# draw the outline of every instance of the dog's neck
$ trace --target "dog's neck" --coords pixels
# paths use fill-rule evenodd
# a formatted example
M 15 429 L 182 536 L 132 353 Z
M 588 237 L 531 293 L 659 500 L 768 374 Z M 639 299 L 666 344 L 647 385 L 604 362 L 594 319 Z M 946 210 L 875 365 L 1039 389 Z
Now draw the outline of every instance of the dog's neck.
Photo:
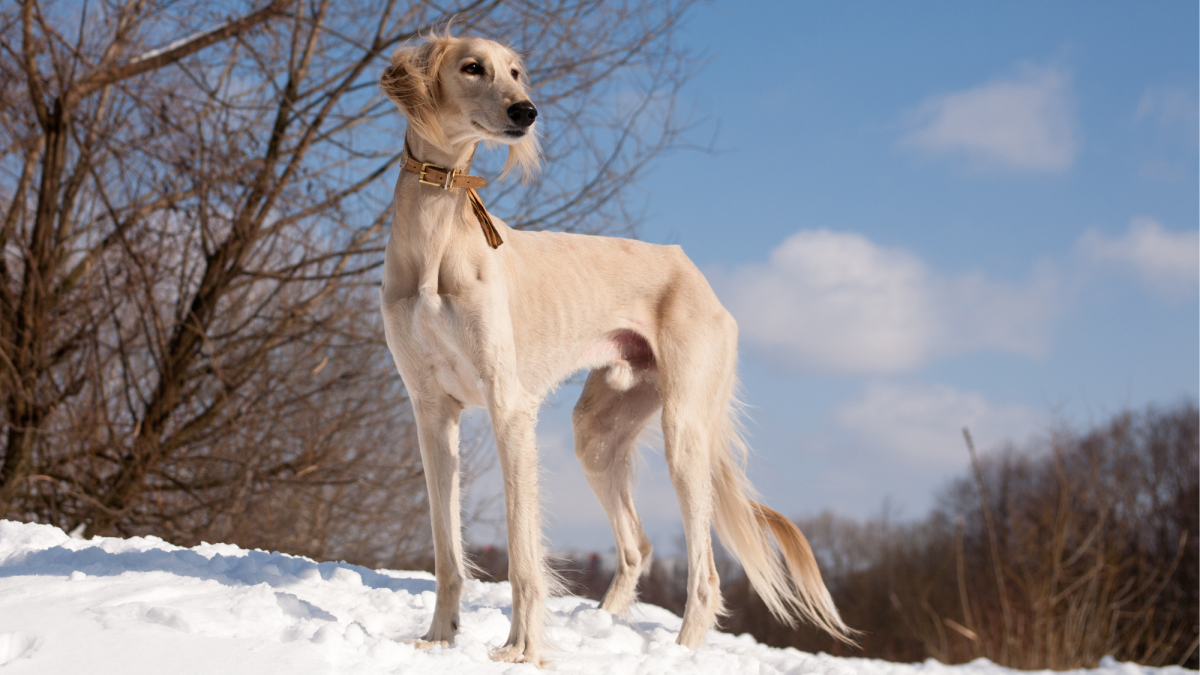
M 460 169 L 466 171 L 473 157 L 479 141 L 467 141 L 452 145 L 449 149 L 444 148 L 427 140 L 411 130 L 406 131 L 405 141 L 410 157 L 418 161 L 440 167 Z
M 439 275 L 451 252 L 451 241 L 456 231 L 460 231 L 464 210 L 465 189 L 446 190 L 418 183 L 418 175 L 401 170 L 397 188 L 391 242 L 400 245 L 393 253 L 399 256 L 392 270 L 402 276 L 393 282 L 423 294 L 437 295 L 439 287 Z M 478 141 L 464 142 L 445 150 L 409 129 L 405 137 L 409 155 L 414 159 L 440 167 L 466 169 L 473 155 Z M 478 225 L 473 223 L 473 234 L 478 238 Z

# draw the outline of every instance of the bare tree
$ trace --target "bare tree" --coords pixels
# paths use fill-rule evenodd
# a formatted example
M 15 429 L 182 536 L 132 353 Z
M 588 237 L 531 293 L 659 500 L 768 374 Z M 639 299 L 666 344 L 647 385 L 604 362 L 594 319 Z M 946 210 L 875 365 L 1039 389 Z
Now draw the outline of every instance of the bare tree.
M 0 348 L 0 515 L 87 529 L 88 533 L 156 534 L 184 544 L 207 538 L 379 564 L 419 563 L 425 546 L 424 483 L 404 392 L 386 353 L 378 320 L 377 278 L 404 122 L 374 84 L 396 45 L 452 23 L 454 32 L 504 38 L 529 57 L 527 69 L 546 123 L 546 175 L 530 185 L 500 184 L 484 195 L 491 209 L 518 227 L 628 232 L 635 223 L 626 196 L 649 161 L 678 140 L 674 103 L 687 61 L 671 40 L 688 3 L 514 2 L 467 0 L 448 6 L 417 0 L 283 0 L 213 4 L 187 0 L 61 3 L 27 0 L 0 11 Z M 477 171 L 486 172 L 492 158 L 482 152 Z

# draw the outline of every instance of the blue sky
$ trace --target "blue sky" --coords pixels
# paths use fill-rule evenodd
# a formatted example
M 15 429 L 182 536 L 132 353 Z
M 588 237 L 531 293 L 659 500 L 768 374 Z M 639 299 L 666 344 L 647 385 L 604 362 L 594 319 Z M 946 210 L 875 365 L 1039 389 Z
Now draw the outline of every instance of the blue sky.
M 1196 398 L 1200 375 L 1197 92 L 1198 14 L 1196 2 L 725 2 L 696 8 L 681 39 L 709 59 L 682 94 L 700 143 L 716 132 L 716 154 L 678 151 L 662 159 L 644 185 L 649 214 L 640 236 L 647 241 L 680 244 L 706 274 L 741 326 L 742 379 L 752 421 L 750 475 L 769 505 L 793 517 L 831 510 L 862 518 L 889 509 L 894 517 L 920 517 L 934 504 L 938 487 L 968 467 L 959 429 L 969 424 L 982 451 L 1032 439 L 1058 425 L 1082 429 L 1117 411 Z M 608 526 L 572 455 L 568 412 L 579 391 L 568 385 L 543 409 L 539 429 L 551 547 L 604 550 L 612 545 Z M 639 505 L 647 530 L 659 548 L 677 546 L 679 513 L 660 452 L 650 449 L 639 479 Z M 497 536 L 479 528 L 469 536 L 487 541 Z

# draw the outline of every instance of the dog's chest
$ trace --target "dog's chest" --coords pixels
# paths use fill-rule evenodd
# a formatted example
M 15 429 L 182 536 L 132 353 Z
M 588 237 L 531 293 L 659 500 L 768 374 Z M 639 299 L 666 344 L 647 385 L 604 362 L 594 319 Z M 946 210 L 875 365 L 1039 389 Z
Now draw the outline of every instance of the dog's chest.
M 412 324 L 414 341 L 423 377 L 434 379 L 443 391 L 465 404 L 480 407 L 486 407 L 482 380 L 470 357 L 468 345 L 464 344 L 462 319 L 453 303 L 444 296 L 428 293 L 421 293 L 413 307 Z

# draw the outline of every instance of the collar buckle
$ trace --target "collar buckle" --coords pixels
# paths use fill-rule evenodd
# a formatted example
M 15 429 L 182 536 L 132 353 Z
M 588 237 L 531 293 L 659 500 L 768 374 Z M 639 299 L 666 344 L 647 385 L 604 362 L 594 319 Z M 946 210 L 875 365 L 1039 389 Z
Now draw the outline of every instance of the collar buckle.
M 418 177 L 419 183 L 438 187 L 444 190 L 450 190 L 457 171 L 455 168 L 445 168 L 427 162 L 423 162 Z M 429 168 L 445 173 L 444 181 L 441 182 L 426 180 L 426 175 Z

